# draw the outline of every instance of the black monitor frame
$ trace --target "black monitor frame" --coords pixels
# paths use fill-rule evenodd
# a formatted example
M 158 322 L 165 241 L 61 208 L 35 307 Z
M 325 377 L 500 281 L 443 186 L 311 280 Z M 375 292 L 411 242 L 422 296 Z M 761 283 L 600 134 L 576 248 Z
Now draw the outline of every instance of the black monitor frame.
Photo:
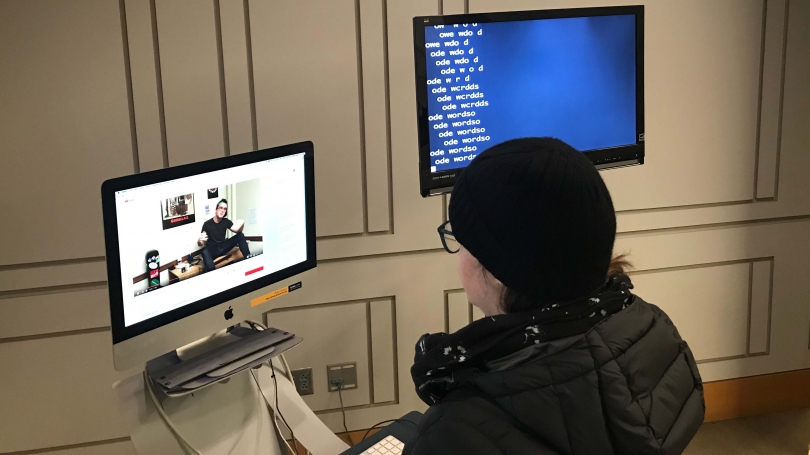
M 634 15 L 636 19 L 636 128 L 637 134 L 636 143 L 623 146 L 582 151 L 598 169 L 604 169 L 643 164 L 645 156 L 644 129 L 644 5 L 630 6 L 582 8 L 468 14 L 441 16 L 420 16 L 413 19 L 415 71 L 419 157 L 420 193 L 424 197 L 451 192 L 457 177 L 464 167 L 434 173 L 430 173 L 430 156 L 427 76 L 426 63 L 427 57 L 424 30 L 426 26 L 472 23 L 485 23 L 545 19 L 623 15 Z
M 101 191 L 105 240 L 109 298 L 113 344 L 117 344 L 241 296 L 316 267 L 317 258 L 315 228 L 314 150 L 312 142 L 303 142 L 251 152 L 107 180 L 102 184 Z M 204 298 L 129 326 L 125 326 L 124 319 L 122 286 L 115 192 L 263 161 L 304 153 L 307 259 L 302 262 L 238 286 Z

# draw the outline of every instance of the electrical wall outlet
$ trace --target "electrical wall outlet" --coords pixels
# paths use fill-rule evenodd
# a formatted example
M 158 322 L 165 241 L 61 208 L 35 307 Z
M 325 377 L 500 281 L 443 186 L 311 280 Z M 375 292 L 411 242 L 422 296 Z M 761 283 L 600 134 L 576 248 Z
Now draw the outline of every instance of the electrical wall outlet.
M 346 363 L 331 365 L 327 366 L 328 390 L 331 392 L 338 391 L 338 384 L 341 384 L 341 390 L 351 389 L 355 389 L 358 387 L 357 380 L 357 365 L 355 361 Z
M 296 389 L 297 393 L 302 396 L 314 394 L 313 380 L 312 373 L 312 368 L 299 368 L 291 371 Z

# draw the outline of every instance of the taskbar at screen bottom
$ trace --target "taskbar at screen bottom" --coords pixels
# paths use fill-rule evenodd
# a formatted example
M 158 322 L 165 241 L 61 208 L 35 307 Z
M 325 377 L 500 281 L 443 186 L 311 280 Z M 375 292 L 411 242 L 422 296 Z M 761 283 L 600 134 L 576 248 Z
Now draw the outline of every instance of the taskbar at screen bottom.
M 448 193 L 450 192 L 455 184 L 457 177 L 464 167 L 436 172 L 422 173 L 420 176 L 421 196 L 425 197 Z
M 644 164 L 645 154 L 644 142 L 638 144 L 608 149 L 595 150 L 582 152 L 586 155 L 598 170 L 602 170 Z M 433 196 L 450 193 L 455 185 L 457 177 L 469 163 L 450 169 L 438 170 L 420 168 L 420 192 L 423 197 Z

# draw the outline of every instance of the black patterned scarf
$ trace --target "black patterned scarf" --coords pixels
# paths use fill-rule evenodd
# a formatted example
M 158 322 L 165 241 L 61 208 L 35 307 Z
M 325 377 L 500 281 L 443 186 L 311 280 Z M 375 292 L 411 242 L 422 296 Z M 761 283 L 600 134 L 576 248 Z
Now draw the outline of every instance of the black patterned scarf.
M 615 274 L 603 286 L 592 294 L 576 300 L 536 310 L 485 317 L 474 322 L 452 334 L 440 333 L 422 335 L 416 345 L 415 361 L 410 371 L 419 397 L 429 405 L 437 403 L 463 379 L 480 371 L 485 363 L 507 356 L 528 346 L 584 333 L 606 317 L 620 311 L 633 302 L 634 297 L 629 290 L 633 288 L 630 278 L 622 274 Z

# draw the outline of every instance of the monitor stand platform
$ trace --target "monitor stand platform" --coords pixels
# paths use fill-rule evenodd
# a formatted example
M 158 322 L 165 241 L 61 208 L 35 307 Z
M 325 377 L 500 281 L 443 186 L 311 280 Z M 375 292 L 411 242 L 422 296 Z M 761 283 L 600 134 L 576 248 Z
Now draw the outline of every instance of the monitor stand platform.
M 236 326 L 227 330 L 226 334 L 220 334 L 208 338 L 205 343 L 194 343 L 191 347 L 178 349 L 147 362 L 146 369 L 150 377 L 168 393 L 196 388 L 223 378 L 253 366 L 257 366 L 299 343 L 301 339 L 288 332 L 273 328 L 262 330 L 251 328 Z
M 348 448 L 314 413 L 297 393 L 293 384 L 281 369 L 280 362 L 274 363 L 277 384 L 272 380 L 270 367 L 266 365 L 254 370 L 256 380 L 246 369 L 263 363 L 300 342 L 302 338 L 292 337 L 232 361 L 224 366 L 207 371 L 204 375 L 185 383 L 191 389 L 175 396 L 161 384 L 152 381 L 158 402 L 179 433 L 196 448 L 205 454 L 254 455 L 258 453 L 274 455 L 286 454 L 287 450 L 275 429 L 272 413 L 265 402 L 276 403 L 275 391 L 278 390 L 278 404 L 299 441 L 314 455 L 338 455 Z M 124 423 L 137 453 L 141 455 L 186 455 L 190 453 L 161 418 L 150 396 L 142 370 L 115 383 L 113 389 Z M 190 361 L 233 342 L 235 327 L 227 333 L 221 333 L 172 352 L 176 361 Z M 153 363 L 152 366 L 167 368 L 167 363 Z M 191 381 L 199 381 L 204 385 L 197 387 Z

